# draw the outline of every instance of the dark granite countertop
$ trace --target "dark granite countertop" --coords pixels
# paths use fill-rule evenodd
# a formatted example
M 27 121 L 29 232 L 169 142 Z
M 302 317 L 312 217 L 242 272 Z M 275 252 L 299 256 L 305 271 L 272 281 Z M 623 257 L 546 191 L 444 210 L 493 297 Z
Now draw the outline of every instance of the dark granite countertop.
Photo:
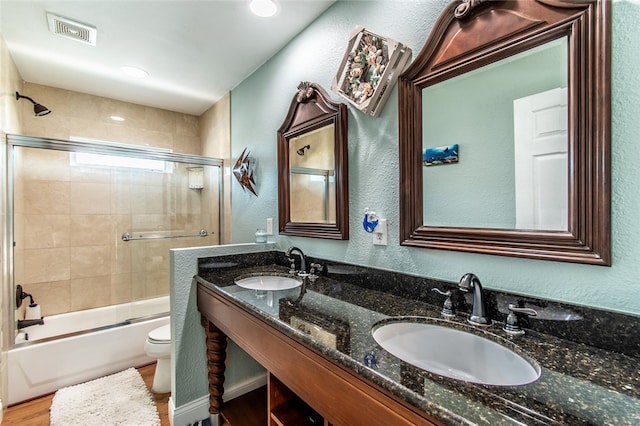
M 199 269 L 200 282 L 236 302 L 271 325 L 321 354 L 448 424 L 472 425 L 544 424 L 593 425 L 640 425 L 640 379 L 638 358 L 559 338 L 548 334 L 530 330 L 524 336 L 510 337 L 502 331 L 501 323 L 481 328 L 469 326 L 463 313 L 452 320 L 441 319 L 438 306 L 418 300 L 355 285 L 339 278 L 350 271 L 357 273 L 358 267 L 342 266 L 308 284 L 306 294 L 293 306 L 285 301 L 298 299 L 301 289 L 259 292 L 234 285 L 234 278 L 243 274 L 261 272 L 288 273 L 289 268 L 277 264 L 265 265 L 248 265 L 227 260 L 202 262 Z M 413 321 L 423 317 L 435 318 L 444 325 L 472 332 L 509 346 L 514 345 L 541 365 L 541 377 L 532 384 L 510 387 L 480 385 L 442 377 L 417 368 L 389 354 L 376 343 L 370 330 L 377 321 L 400 316 Z

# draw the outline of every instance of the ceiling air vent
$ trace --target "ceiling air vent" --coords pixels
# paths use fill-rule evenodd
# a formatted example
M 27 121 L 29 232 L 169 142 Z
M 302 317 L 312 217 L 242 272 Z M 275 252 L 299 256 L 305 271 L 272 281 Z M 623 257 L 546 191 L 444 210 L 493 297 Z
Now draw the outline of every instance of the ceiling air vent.
M 95 27 L 84 24 L 47 12 L 47 17 L 50 33 L 75 40 L 86 44 L 95 45 L 96 41 L 97 31 Z

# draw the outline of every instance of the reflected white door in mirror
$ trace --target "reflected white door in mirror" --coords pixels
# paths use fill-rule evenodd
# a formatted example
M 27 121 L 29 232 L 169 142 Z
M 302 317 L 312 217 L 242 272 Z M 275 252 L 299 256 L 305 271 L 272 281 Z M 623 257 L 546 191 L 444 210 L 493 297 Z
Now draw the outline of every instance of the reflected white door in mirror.
M 566 88 L 559 88 L 514 100 L 514 123 L 516 200 L 516 229 L 553 230 L 567 230 L 568 202 L 567 119 L 567 101 Z

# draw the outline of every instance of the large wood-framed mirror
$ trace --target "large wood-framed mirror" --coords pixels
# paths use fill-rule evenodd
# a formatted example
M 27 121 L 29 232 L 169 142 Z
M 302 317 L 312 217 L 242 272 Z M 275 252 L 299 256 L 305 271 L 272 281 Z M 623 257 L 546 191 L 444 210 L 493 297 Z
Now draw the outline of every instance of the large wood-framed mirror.
M 322 87 L 315 83 L 301 82 L 292 100 L 286 117 L 278 132 L 279 234 L 344 240 L 349 238 L 348 215 L 347 109 L 345 104 L 332 101 Z
M 610 2 L 606 0 L 457 0 L 450 4 L 439 17 L 425 45 L 412 64 L 399 78 L 400 233 L 402 245 L 419 247 L 610 266 Z M 428 158 L 434 151 L 445 161 L 433 162 Z M 455 156 L 449 154 L 449 147 L 456 147 Z

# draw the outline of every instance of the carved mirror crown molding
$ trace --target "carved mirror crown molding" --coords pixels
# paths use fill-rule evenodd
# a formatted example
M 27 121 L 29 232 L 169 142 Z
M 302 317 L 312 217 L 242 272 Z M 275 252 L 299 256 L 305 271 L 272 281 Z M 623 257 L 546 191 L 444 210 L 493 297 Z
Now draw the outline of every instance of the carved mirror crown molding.
M 399 78 L 400 220 L 401 244 L 409 246 L 610 266 L 610 64 L 611 2 L 606 0 L 521 0 L 503 1 L 481 0 L 459 0 L 450 3 L 437 20 L 425 45 L 409 68 Z M 423 90 L 431 86 L 564 37 L 567 41 L 568 124 L 567 149 L 568 214 L 566 230 L 507 229 L 425 225 L 423 202 L 430 201 L 423 192 L 423 167 L 422 162 L 423 136 Z M 456 120 L 464 123 L 465 117 L 457 116 Z M 439 141 L 443 145 L 459 141 Z
M 286 118 L 277 132 L 279 203 L 279 234 L 286 235 L 345 240 L 349 238 L 347 134 L 347 106 L 343 103 L 334 102 L 319 84 L 304 81 L 299 84 L 290 104 Z M 324 205 L 326 212 L 324 220 L 307 219 L 303 213 L 297 215 L 302 218 L 296 219 L 295 203 L 291 200 L 296 197 L 305 204 L 312 204 L 313 200 L 304 197 L 316 197 L 310 189 L 307 193 L 293 188 L 293 174 L 303 175 L 307 172 L 316 176 L 315 180 L 324 180 L 327 184 Z M 310 146 L 303 141 L 298 150 L 291 144 L 310 138 L 321 133 L 332 140 L 322 142 L 333 145 L 325 148 L 320 159 L 306 167 L 291 167 L 296 160 L 320 154 L 317 146 Z M 317 166 L 318 162 L 326 165 Z

